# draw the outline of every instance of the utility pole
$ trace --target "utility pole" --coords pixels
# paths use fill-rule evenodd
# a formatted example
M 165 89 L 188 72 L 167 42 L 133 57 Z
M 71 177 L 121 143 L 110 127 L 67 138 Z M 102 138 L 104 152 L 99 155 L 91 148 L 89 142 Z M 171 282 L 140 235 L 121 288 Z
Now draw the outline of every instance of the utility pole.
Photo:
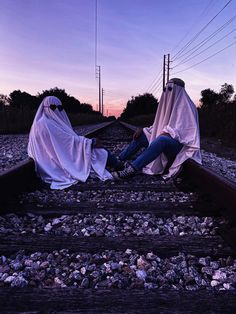
M 166 55 L 164 55 L 163 62 L 163 90 L 164 92 L 165 84 L 165 75 L 166 61 Z
M 167 57 L 167 83 L 169 80 L 170 66 L 170 54 L 168 54 Z
M 164 89 L 166 84 L 169 80 L 170 70 L 170 54 L 166 54 L 168 55 L 164 55 L 163 62 L 163 91 Z M 166 69 L 167 67 L 167 71 Z
M 104 90 L 102 87 L 102 98 L 101 102 L 102 106 L 101 107 L 102 109 L 101 112 L 103 116 L 104 110 L 103 98 L 104 94 Z
M 99 112 L 101 112 L 101 68 L 99 65 Z
M 101 66 L 98 66 L 97 64 L 97 77 L 99 81 L 99 88 L 98 92 L 99 96 L 99 110 L 98 110 L 101 114 Z

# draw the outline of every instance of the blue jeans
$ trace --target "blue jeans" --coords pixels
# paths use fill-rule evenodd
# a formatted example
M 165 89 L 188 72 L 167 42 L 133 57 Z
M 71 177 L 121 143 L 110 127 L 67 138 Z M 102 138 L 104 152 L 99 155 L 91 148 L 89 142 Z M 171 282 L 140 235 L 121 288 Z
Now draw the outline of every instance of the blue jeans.
M 129 159 L 143 147 L 147 148 L 130 164 L 137 170 L 140 170 L 147 165 L 157 158 L 161 153 L 165 154 L 168 160 L 168 167 L 172 164 L 176 156 L 180 151 L 182 149 L 183 145 L 176 140 L 168 136 L 162 135 L 159 136 L 149 144 L 147 139 L 143 131 L 142 134 L 136 139 L 131 142 L 119 156 L 120 160 L 124 161 L 125 160 Z

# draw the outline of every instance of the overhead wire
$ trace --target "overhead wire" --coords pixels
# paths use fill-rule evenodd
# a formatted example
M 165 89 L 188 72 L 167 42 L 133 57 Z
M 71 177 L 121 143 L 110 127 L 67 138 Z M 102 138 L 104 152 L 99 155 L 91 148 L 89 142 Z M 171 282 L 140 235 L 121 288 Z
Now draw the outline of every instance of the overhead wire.
M 157 89 L 151 94 L 156 95 L 157 99 L 159 94 L 159 93 L 162 89 L 162 84 L 161 84 L 158 89 Z
M 162 76 L 162 69 L 161 69 L 151 83 L 147 89 L 147 91 L 151 90 L 153 86 L 154 84 L 155 86 L 157 79 L 158 81 L 161 74 Z
M 223 51 L 229 48 L 235 44 L 236 44 L 236 41 L 234 42 L 220 50 L 206 58 L 199 62 L 183 70 L 173 73 L 173 75 L 176 74 L 184 72 L 202 63 L 218 54 Z
M 176 61 L 174 60 L 185 51 L 199 36 L 216 18 L 232 1 L 233 0 L 229 0 L 224 6 L 210 21 L 190 40 L 175 54 L 172 60 L 172 61 Z
M 163 70 L 161 69 L 153 80 L 149 86 L 146 90 L 151 93 L 154 90 L 160 85 L 160 79 L 162 79 L 162 77 L 163 73 L 162 75 Z M 201 16 L 205 13 L 206 13 L 211 4 L 212 4 L 213 0 L 210 0 L 207 5 L 204 9 L 202 13 L 201 13 L 199 17 Z M 180 43 L 184 40 L 187 35 L 186 33 L 186 36 L 181 40 L 177 46 L 179 46 Z M 177 47 L 174 48 L 174 49 L 175 50 Z
M 186 58 L 187 58 L 192 55 L 192 54 L 198 50 L 207 43 L 213 38 L 216 36 L 228 26 L 236 19 L 236 15 L 235 15 L 231 18 L 216 30 L 211 34 L 204 39 L 199 43 L 193 47 L 183 54 L 182 55 L 181 57 L 177 58 L 174 60 L 173 61 L 177 60 L 186 55 L 187 55 Z
M 150 92 L 150 93 L 154 90 L 155 90 L 156 87 L 160 85 L 159 84 L 163 83 L 162 82 L 162 77 L 159 78 L 159 79 L 148 92 Z
M 173 57 L 172 62 L 182 58 L 180 62 L 172 68 L 172 69 L 184 64 L 200 55 L 218 43 L 222 41 L 236 30 L 234 29 L 207 47 L 196 54 L 195 53 L 201 48 L 205 45 L 213 38 L 216 36 L 228 26 L 236 19 L 236 15 L 235 15 L 215 31 L 199 43 L 192 48 L 188 49 L 205 30 L 233 0 L 229 0 L 210 20 L 207 24 L 202 27 L 193 37 L 193 38 L 188 41 Z M 161 69 L 157 75 L 151 83 L 147 90 L 153 94 L 157 94 L 162 88 L 162 74 L 163 70 Z M 174 73 L 171 75 L 184 72 L 204 62 L 225 50 L 233 46 L 236 42 L 235 41 L 204 59 L 180 71 Z M 207 4 L 207 5 L 203 11 L 201 15 L 202 15 L 209 9 L 212 4 L 212 0 Z M 181 42 L 185 39 L 189 32 L 188 32 L 182 40 L 178 43 L 177 48 Z
M 204 52 L 206 51 L 215 45 L 220 42 L 231 34 L 236 31 L 236 28 L 234 29 L 233 30 L 222 37 L 209 46 L 198 53 L 191 57 L 190 56 L 195 52 L 193 52 L 186 58 L 181 61 L 176 65 L 173 68 L 173 69 L 183 64 L 184 64 L 200 55 Z
M 158 84 L 156 84 L 155 88 L 154 86 L 151 92 L 152 93 L 156 93 L 156 91 L 160 89 L 161 87 L 162 89 L 163 82 L 162 78 L 160 79 Z
M 196 39 L 207 27 L 225 8 L 229 5 L 232 0 L 229 0 L 219 12 L 202 28 L 186 45 L 176 53 L 174 57 L 175 59 L 172 60 L 172 62 L 177 59 L 179 59 L 176 57 L 180 54 L 179 58 L 181 57 L 181 53 L 182 55 L 185 49 L 186 50 Z M 161 72 L 162 72 L 162 69 L 161 69 L 156 77 L 152 82 L 148 88 L 147 90 L 151 92 L 156 90 L 160 84 L 160 82 L 159 82 L 161 78 L 159 77 Z M 210 1 L 207 5 L 203 11 L 200 15 L 201 16 L 207 11 L 212 4 L 212 1 Z M 195 47 L 193 49 L 197 47 L 195 45 Z M 191 54 L 192 55 L 194 52 L 191 53 Z M 227 22 L 230 23 L 230 21 Z M 203 42 L 199 43 L 201 44 Z M 200 45 L 202 46 L 204 44 Z M 197 51 L 199 49 L 198 47 Z M 181 42 L 183 41 L 182 39 Z
M 173 53 L 185 39 L 192 30 L 194 25 L 196 25 L 196 24 L 195 20 L 194 23 L 192 25 L 188 30 L 183 37 L 178 43 L 170 52 L 171 53 Z M 202 12 L 197 18 L 198 21 L 205 13 L 206 13 L 208 9 L 211 5 L 214 0 L 210 0 L 209 2 Z

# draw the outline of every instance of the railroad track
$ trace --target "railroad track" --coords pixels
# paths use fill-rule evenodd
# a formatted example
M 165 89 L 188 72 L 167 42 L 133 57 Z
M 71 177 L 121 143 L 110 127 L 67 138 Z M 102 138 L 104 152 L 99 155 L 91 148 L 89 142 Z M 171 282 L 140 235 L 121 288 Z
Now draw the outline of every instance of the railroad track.
M 28 161 L 0 175 L 1 204 L 0 229 L 0 299 L 1 313 L 99 313 L 198 313 L 234 313 L 236 309 L 236 286 L 235 233 L 235 206 L 236 188 L 234 184 L 191 162 L 186 163 L 182 179 L 166 183 L 157 176 L 138 175 L 130 180 L 118 182 L 101 182 L 91 178 L 84 184 L 80 183 L 63 191 L 53 191 L 35 178 L 33 161 Z M 130 141 L 132 125 L 114 123 L 87 136 L 100 136 L 106 147 L 117 153 Z

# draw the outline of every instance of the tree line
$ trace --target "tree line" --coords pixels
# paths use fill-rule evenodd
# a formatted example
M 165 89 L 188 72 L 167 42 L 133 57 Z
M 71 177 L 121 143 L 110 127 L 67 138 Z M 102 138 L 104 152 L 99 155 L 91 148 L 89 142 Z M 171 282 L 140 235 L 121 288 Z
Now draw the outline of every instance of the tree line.
M 44 97 L 52 95 L 58 97 L 61 101 L 66 111 L 73 126 L 84 124 L 90 124 L 102 122 L 115 119 L 115 117 L 111 117 L 107 118 L 97 111 L 94 111 L 91 105 L 86 103 L 81 103 L 79 100 L 65 92 L 65 90 L 57 87 L 43 91 L 35 96 L 20 90 L 15 90 L 8 96 L 0 94 L 0 134 L 15 133 L 22 133 L 29 132 L 31 126 L 37 110 Z
M 200 127 L 201 135 L 206 136 L 221 138 L 226 142 L 235 145 L 236 129 L 236 94 L 234 94 L 234 88 L 232 84 L 223 83 L 218 93 L 209 88 L 202 91 L 201 92 L 200 106 L 198 110 L 199 114 Z
M 198 107 L 201 135 L 220 138 L 230 143 L 234 143 L 236 135 L 236 94 L 234 94 L 234 88 L 232 84 L 224 83 L 218 92 L 209 88 L 201 91 L 200 107 Z M 43 91 L 35 96 L 19 90 L 14 91 L 8 96 L 0 94 L 0 120 L 3 131 L 5 127 L 9 129 L 8 125 L 19 123 L 19 113 L 30 113 L 22 116 L 27 118 L 27 125 L 21 129 L 29 129 L 33 119 L 34 114 L 44 97 L 51 95 L 58 97 L 62 101 L 63 105 L 70 116 L 74 116 L 78 113 L 91 114 L 97 117 L 102 118 L 101 114 L 94 110 L 90 104 L 82 103 L 74 97 L 66 93 L 64 89 L 60 89 L 57 87 Z M 146 93 L 145 94 L 131 97 L 122 113 L 120 117 L 123 120 L 129 121 L 133 123 L 145 125 L 152 125 L 158 105 L 158 100 L 152 94 Z M 74 123 L 80 123 L 81 118 L 77 117 Z M 7 116 L 2 113 L 9 111 Z
M 92 105 L 86 103 L 82 103 L 74 97 L 66 93 L 64 89 L 62 89 L 55 87 L 48 90 L 45 90 L 35 96 L 23 91 L 19 90 L 15 90 L 10 93 L 9 97 L 5 96 L 7 95 L 0 94 L 0 110 L 5 108 L 18 109 L 27 111 L 31 110 L 36 111 L 44 97 L 52 95 L 58 97 L 62 102 L 65 109 L 68 113 L 98 113 L 93 110 Z

